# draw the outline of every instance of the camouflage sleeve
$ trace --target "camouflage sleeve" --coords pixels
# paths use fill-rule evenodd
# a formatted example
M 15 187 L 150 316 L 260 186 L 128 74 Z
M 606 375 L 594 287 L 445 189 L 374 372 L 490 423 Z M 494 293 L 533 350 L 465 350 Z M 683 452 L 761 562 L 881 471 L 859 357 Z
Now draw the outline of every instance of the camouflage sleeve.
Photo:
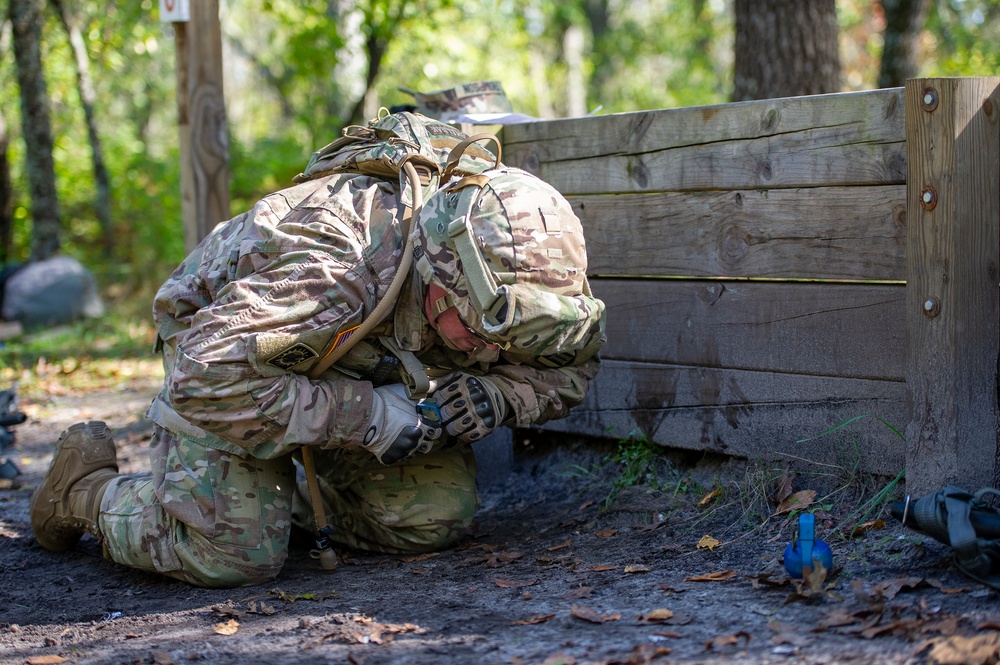
M 371 414 L 372 386 L 369 382 L 346 380 L 315 380 L 267 362 L 281 340 L 310 349 L 316 356 L 323 352 L 321 340 L 329 339 L 329 329 L 351 328 L 361 317 L 365 280 L 331 258 L 311 252 L 285 255 L 280 263 L 230 285 L 213 304 L 196 313 L 192 326 L 179 342 L 175 362 L 167 381 L 170 406 L 189 422 L 259 457 L 280 456 L 302 445 L 359 444 Z
M 580 365 L 555 369 L 536 368 L 525 365 L 498 365 L 491 368 L 488 375 L 512 406 L 517 427 L 523 427 L 565 417 L 571 408 L 582 402 L 589 384 L 599 369 L 599 359 L 595 357 Z
M 175 363 L 167 378 L 166 393 L 169 404 L 184 420 L 258 457 L 276 457 L 303 445 L 349 447 L 360 444 L 371 416 L 373 389 L 369 381 L 310 379 L 307 375 L 333 341 L 351 332 L 376 305 L 397 272 L 403 244 L 392 183 L 362 176 L 333 176 L 310 188 L 288 190 L 267 198 L 255 210 L 250 227 L 219 252 L 220 258 L 197 269 L 203 281 L 210 281 L 217 270 L 228 270 L 230 274 L 187 321 L 187 330 L 176 336 Z

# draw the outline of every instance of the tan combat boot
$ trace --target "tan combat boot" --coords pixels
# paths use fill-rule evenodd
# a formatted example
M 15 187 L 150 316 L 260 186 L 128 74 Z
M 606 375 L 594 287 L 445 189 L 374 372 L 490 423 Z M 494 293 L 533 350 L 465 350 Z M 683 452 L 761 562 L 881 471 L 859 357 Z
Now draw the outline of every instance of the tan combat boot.
M 44 549 L 57 552 L 66 550 L 73 546 L 86 531 L 101 539 L 98 523 L 101 500 L 108 485 L 118 474 L 115 446 L 110 431 L 103 421 L 91 421 L 72 425 L 64 432 L 57 443 L 52 462 L 44 479 L 32 496 L 30 507 L 30 519 L 37 540 Z

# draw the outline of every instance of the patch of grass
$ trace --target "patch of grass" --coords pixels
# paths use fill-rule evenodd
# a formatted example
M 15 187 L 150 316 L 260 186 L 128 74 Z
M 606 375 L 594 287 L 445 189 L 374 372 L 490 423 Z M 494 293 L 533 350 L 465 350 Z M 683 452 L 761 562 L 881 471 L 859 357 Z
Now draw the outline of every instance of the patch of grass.
M 72 324 L 45 329 L 30 330 L 0 344 L 0 389 L 9 388 L 16 383 L 20 396 L 29 397 L 106 386 L 137 375 L 157 372 L 161 360 L 152 352 L 156 334 L 149 312 L 140 313 L 133 309 L 115 307 L 102 317 L 78 321 Z
M 617 465 L 617 473 L 611 482 L 611 489 L 604 502 L 605 507 L 610 506 L 624 489 L 640 485 L 646 486 L 653 491 L 664 491 L 669 490 L 675 493 L 692 489 L 690 479 L 683 477 L 678 478 L 678 472 L 659 446 L 649 441 L 643 433 L 634 431 L 626 438 L 618 441 L 616 450 L 605 457 L 605 464 Z

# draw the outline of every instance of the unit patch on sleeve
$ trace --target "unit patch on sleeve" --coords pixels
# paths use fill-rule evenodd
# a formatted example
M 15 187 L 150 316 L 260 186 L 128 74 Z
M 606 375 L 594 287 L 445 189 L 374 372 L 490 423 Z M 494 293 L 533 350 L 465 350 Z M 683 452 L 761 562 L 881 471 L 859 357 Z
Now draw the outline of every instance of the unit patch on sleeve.
M 308 346 L 302 343 L 297 343 L 292 346 L 269 358 L 265 363 L 283 370 L 288 370 L 295 366 L 312 359 L 318 357 L 318 353 Z

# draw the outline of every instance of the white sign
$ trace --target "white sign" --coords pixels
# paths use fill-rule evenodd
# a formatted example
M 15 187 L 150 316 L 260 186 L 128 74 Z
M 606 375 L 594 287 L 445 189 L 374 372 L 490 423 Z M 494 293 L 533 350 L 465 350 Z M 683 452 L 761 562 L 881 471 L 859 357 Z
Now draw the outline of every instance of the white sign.
M 160 18 L 161 22 L 186 22 L 190 20 L 190 0 L 159 0 Z

